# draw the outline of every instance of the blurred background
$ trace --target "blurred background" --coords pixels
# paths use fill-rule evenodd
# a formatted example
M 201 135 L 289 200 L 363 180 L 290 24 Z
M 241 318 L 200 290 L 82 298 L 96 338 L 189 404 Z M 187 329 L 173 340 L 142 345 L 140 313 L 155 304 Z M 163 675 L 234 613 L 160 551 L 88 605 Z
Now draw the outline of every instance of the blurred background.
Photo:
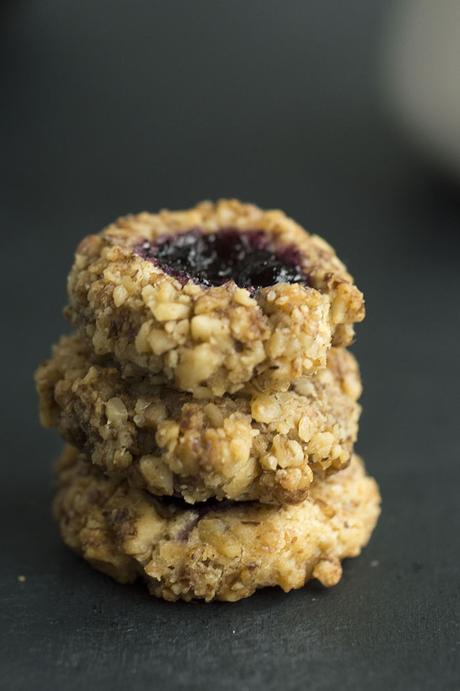
M 308 678 L 315 688 L 358 688 L 365 682 L 383 688 L 454 688 L 460 680 L 458 661 L 459 503 L 459 377 L 460 67 L 460 3 L 455 0 L 338 1 L 261 0 L 109 0 L 4 0 L 0 8 L 0 246 L 2 262 L 2 465 L 0 530 L 5 531 L 2 588 L 10 630 L 1 668 L 9 674 L 10 688 L 78 688 L 85 682 L 142 688 L 154 675 L 166 688 L 201 688 L 214 676 L 214 688 L 274 686 L 282 681 L 294 689 Z M 359 448 L 382 487 L 384 511 L 378 531 L 363 558 L 347 566 L 345 582 L 333 592 L 262 593 L 232 608 L 169 606 L 148 601 L 140 590 L 119 588 L 82 565 L 60 545 L 50 514 L 51 462 L 60 447 L 57 435 L 40 430 L 31 373 L 64 328 L 65 280 L 78 240 L 125 212 L 186 207 L 204 198 L 214 199 L 225 196 L 281 209 L 334 245 L 366 295 L 368 313 L 354 348 L 362 366 L 365 390 Z M 186 653 L 178 669 L 176 655 Z

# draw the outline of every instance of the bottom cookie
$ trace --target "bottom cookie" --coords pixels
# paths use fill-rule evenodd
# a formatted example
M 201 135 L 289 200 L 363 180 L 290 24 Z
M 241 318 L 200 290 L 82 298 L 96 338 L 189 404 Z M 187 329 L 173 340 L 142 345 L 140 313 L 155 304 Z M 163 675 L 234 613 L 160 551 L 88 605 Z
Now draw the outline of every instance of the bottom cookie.
M 258 588 L 278 585 L 285 591 L 301 587 L 312 577 L 328 587 L 336 584 L 342 576 L 341 559 L 358 555 L 369 539 L 380 513 L 380 497 L 377 483 L 366 474 L 362 461 L 356 455 L 348 468 L 313 484 L 309 498 L 300 504 L 275 507 L 255 503 L 207 502 L 190 508 L 178 500 L 157 498 L 143 491 L 130 487 L 126 481 L 106 477 L 84 459 L 71 447 L 66 447 L 58 465 L 58 488 L 54 504 L 54 510 L 64 542 L 97 568 L 124 584 L 143 576 L 151 593 L 169 600 L 215 599 L 233 601 L 249 596 Z

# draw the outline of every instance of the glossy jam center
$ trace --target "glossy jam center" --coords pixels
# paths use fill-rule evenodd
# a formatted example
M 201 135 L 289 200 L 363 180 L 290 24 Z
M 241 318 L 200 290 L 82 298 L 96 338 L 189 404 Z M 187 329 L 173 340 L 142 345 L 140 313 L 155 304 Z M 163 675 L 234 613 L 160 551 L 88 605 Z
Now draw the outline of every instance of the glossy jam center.
M 231 279 L 239 286 L 253 291 L 279 283 L 308 283 L 308 277 L 301 269 L 300 254 L 294 246 L 289 246 L 276 250 L 271 247 L 269 238 L 264 232 L 255 230 L 242 232 L 232 228 L 227 228 L 214 233 L 204 233 L 199 230 L 192 230 L 181 234 L 160 237 L 154 245 L 146 241 L 135 250 L 137 254 L 156 263 L 167 273 L 182 281 L 192 280 L 208 286 L 219 286 Z

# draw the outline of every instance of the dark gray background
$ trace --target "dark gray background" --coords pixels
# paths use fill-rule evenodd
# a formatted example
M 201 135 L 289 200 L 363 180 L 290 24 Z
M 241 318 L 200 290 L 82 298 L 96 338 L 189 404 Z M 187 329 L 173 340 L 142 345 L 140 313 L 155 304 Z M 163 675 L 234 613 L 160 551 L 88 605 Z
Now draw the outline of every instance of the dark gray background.
M 379 46 L 389 3 L 372 1 L 238 0 L 130 1 L 96 0 L 15 1 L 0 8 L 0 113 L 2 374 L 0 518 L 1 540 L 1 673 L 5 689 L 276 689 L 459 689 L 459 459 L 459 190 L 408 149 L 388 121 L 379 94 Z M 51 464 L 61 446 L 56 434 L 39 429 L 31 373 L 66 326 L 60 314 L 65 301 L 65 279 L 77 240 L 120 214 L 143 209 L 187 207 L 200 199 L 234 196 L 269 207 L 279 207 L 332 242 L 353 271 L 367 298 L 368 318 L 360 328 L 355 351 L 360 358 L 366 388 L 359 449 L 380 482 L 384 501 L 380 526 L 361 558 L 347 563 L 342 584 L 328 592 L 314 586 L 288 595 L 267 590 L 237 604 L 170 604 L 149 599 L 141 587 L 121 587 L 93 571 L 61 545 L 49 509 L 52 490 Z

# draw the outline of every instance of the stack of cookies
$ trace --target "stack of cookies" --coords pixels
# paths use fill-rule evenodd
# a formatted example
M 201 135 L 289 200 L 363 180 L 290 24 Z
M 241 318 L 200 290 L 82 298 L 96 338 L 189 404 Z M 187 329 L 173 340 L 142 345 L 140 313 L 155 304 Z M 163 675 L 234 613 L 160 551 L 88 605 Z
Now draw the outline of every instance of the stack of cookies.
M 265 586 L 280 586 L 286 591 L 303 586 L 311 577 L 330 587 L 340 581 L 342 559 L 360 554 L 378 519 L 380 498 L 377 486 L 353 451 L 359 424 L 361 383 L 357 363 L 347 348 L 354 338 L 353 324 L 364 319 L 364 298 L 331 247 L 279 211 L 265 211 L 233 200 L 202 204 L 188 211 L 128 216 L 80 242 L 69 278 L 69 304 L 65 312 L 76 329 L 72 335 L 62 337 L 36 375 L 43 425 L 56 427 L 68 444 L 58 464 L 54 510 L 64 541 L 94 566 L 124 583 L 142 576 L 152 593 L 167 599 L 238 600 Z

